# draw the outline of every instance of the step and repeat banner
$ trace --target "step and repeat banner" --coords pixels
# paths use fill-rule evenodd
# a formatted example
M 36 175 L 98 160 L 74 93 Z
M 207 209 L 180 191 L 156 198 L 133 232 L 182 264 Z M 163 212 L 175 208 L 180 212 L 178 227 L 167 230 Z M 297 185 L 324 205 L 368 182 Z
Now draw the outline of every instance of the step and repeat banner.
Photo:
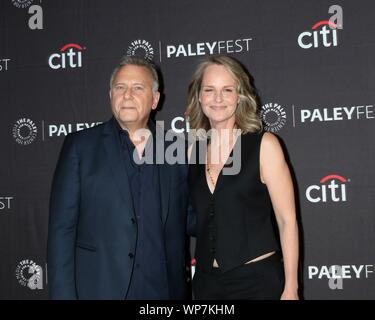
M 109 77 L 121 56 L 139 54 L 154 60 L 161 70 L 163 100 L 155 119 L 164 121 L 165 128 L 184 133 L 190 128 L 184 117 L 188 85 L 195 66 L 202 57 L 215 54 L 227 54 L 239 60 L 252 74 L 261 99 L 260 110 L 266 129 L 278 135 L 284 145 L 295 182 L 301 237 L 301 280 L 305 299 L 375 299 L 375 40 L 375 2 L 371 0 L 297 0 L 204 0 L 154 1 L 94 0 L 0 0 L 0 7 L 0 266 L 0 299 L 48 299 L 48 269 L 46 263 L 46 248 L 49 194 L 52 176 L 63 140 L 68 133 L 92 127 L 110 118 Z

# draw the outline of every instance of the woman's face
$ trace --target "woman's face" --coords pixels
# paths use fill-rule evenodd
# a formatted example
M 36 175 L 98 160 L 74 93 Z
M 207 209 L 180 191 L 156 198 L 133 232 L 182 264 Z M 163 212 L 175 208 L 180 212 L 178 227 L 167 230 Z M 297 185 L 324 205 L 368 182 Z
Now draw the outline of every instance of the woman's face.
M 199 100 L 201 104 L 203 112 L 208 118 L 212 127 L 229 128 L 233 128 L 235 123 L 235 111 L 239 100 L 239 96 L 237 92 L 237 86 L 235 80 L 228 70 L 223 66 L 214 64 L 207 67 L 204 72 L 202 80 L 201 89 L 199 93 Z

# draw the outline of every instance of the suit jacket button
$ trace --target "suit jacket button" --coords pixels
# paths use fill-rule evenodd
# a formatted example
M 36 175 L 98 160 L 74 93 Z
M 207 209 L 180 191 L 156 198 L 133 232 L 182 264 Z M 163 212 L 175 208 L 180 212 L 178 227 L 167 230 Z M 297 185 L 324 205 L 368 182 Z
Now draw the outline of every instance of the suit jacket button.
M 134 256 L 134 254 L 130 252 L 128 255 L 131 260 Z

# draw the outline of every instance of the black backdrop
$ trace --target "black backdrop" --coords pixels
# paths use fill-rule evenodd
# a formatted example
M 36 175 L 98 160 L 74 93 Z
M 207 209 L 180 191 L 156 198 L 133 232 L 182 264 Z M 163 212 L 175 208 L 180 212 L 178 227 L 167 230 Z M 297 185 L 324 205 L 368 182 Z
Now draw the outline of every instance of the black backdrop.
M 204 55 L 222 53 L 231 55 L 241 61 L 253 75 L 262 101 L 262 115 L 268 129 L 276 133 L 285 144 L 296 181 L 297 198 L 302 235 L 302 272 L 305 299 L 375 299 L 375 171 L 374 164 L 375 41 L 374 2 L 370 0 L 349 1 L 303 0 L 248 0 L 163 1 L 83 0 L 48 1 L 34 0 L 0 0 L 0 146 L 0 299 L 44 299 L 48 297 L 48 276 L 46 262 L 46 245 L 49 195 L 51 178 L 65 134 L 106 121 L 111 116 L 107 89 L 111 71 L 123 54 L 145 54 L 154 59 L 163 72 L 164 102 L 156 118 L 165 121 L 165 127 L 183 131 L 186 127 L 184 116 L 188 83 L 196 63 Z

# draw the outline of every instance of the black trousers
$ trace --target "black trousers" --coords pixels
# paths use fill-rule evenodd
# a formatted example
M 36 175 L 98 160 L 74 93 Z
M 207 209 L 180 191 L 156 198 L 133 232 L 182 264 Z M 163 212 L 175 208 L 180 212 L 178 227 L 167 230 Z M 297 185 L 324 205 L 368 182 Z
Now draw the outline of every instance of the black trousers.
M 220 268 L 214 268 L 208 273 L 202 272 L 198 267 L 194 275 L 193 282 L 193 286 L 194 298 L 198 300 L 274 300 L 280 299 L 284 286 L 284 269 L 280 253 L 276 253 L 264 259 L 254 262 L 242 265 L 236 268 L 226 272 L 221 272 Z

